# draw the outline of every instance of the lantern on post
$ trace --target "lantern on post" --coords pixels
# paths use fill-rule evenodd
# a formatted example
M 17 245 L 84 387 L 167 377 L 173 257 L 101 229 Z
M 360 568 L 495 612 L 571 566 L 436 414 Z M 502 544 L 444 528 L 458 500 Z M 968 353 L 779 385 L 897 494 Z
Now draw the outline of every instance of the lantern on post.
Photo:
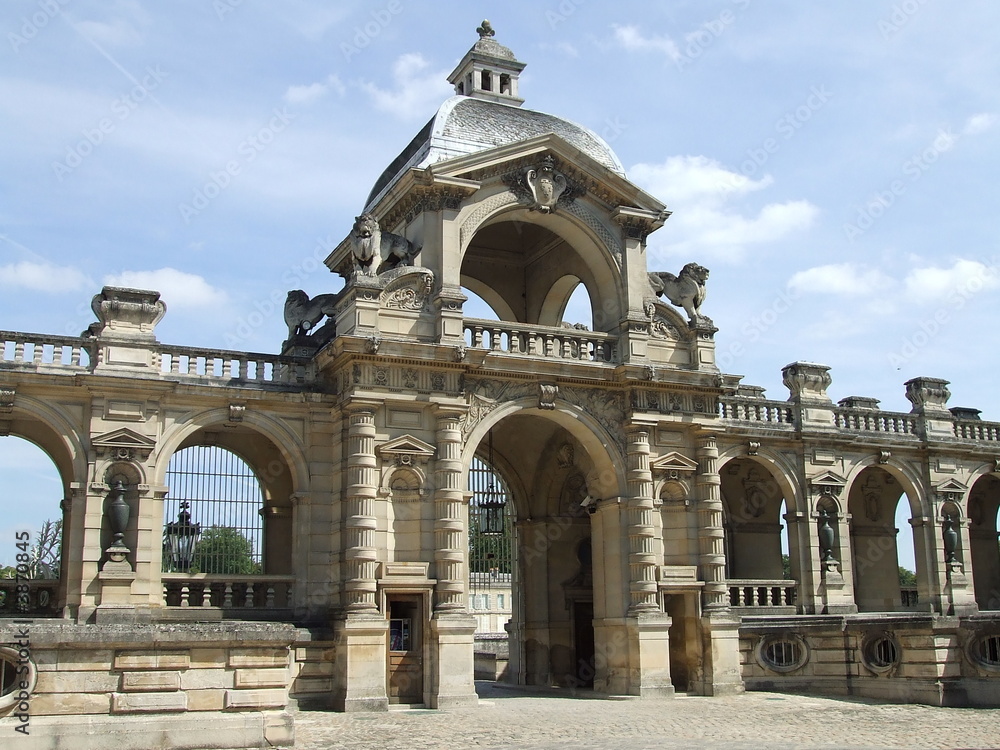
M 481 520 L 480 533 L 487 535 L 497 536 L 504 534 L 504 512 L 506 501 L 504 493 L 496 489 L 495 480 L 495 467 L 493 461 L 493 442 L 491 429 L 489 433 L 489 466 L 491 471 L 490 480 L 479 502 Z
M 201 531 L 200 524 L 191 522 L 191 515 L 188 509 L 189 505 L 188 501 L 181 501 L 177 521 L 168 522 L 165 527 L 165 538 L 170 557 L 171 567 L 178 572 L 189 572 L 193 559 L 195 547 L 200 537 Z

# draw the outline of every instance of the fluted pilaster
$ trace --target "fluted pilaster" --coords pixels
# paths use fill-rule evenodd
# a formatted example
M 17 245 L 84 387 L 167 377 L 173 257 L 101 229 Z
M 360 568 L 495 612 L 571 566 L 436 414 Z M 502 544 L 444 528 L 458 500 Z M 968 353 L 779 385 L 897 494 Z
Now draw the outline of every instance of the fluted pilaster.
M 628 509 L 629 560 L 630 574 L 630 613 L 658 611 L 657 596 L 657 586 L 655 578 L 656 559 L 653 553 L 653 486 L 650 462 L 649 433 L 645 427 L 631 427 L 628 432 L 627 477 L 629 494 Z
M 725 554 L 723 519 L 723 509 L 721 497 L 721 481 L 718 471 L 718 449 L 715 435 L 707 435 L 699 438 L 697 446 L 697 456 L 699 464 L 699 472 L 696 479 L 698 503 L 699 539 L 699 556 L 701 577 L 705 583 L 703 594 L 705 609 L 728 607 L 728 594 L 725 578 L 726 559 Z
M 436 597 L 435 612 L 465 611 L 466 580 L 464 567 L 467 554 L 464 543 L 467 514 L 467 498 L 463 488 L 461 455 L 462 439 L 458 413 L 453 411 L 440 411 L 437 416 L 437 442 L 435 506 L 435 526 Z
M 347 542 L 345 556 L 347 577 L 345 582 L 346 604 L 349 613 L 377 613 L 376 596 L 376 570 L 377 562 L 375 534 L 376 530 L 375 501 L 378 483 L 375 448 L 375 408 L 371 406 L 357 406 L 350 409 L 348 434 L 349 452 L 347 463 L 348 470 L 346 534 Z

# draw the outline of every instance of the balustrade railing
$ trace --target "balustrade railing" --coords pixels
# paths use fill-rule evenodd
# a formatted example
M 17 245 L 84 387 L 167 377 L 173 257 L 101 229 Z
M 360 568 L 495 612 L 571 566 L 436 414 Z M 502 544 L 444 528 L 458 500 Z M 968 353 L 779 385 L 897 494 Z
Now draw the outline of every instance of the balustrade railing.
M 473 319 L 465 319 L 463 325 L 467 344 L 474 348 L 486 349 L 498 353 L 531 356 L 553 359 L 606 363 L 617 362 L 617 338 L 611 334 L 570 328 L 539 326 L 529 326 L 510 322 Z
M 724 397 L 719 399 L 719 416 L 723 419 L 746 422 L 758 422 L 770 425 L 793 425 L 793 412 L 788 402 L 732 397 Z
M 92 360 L 90 340 L 77 337 L 73 337 L 5 331 L 0 331 L 0 362 L 37 369 L 66 367 L 76 369 L 89 369 Z
M 957 420 L 954 424 L 954 434 L 958 438 L 992 442 L 996 441 L 1000 441 L 1000 423 L 975 420 Z
M 797 600 L 797 582 L 789 580 L 728 579 L 727 583 L 729 591 L 731 607 L 794 607 Z
M 834 408 L 834 425 L 839 428 L 854 431 L 883 433 L 895 435 L 911 435 L 916 436 L 918 432 L 916 415 L 904 413 L 888 412 L 877 410 L 861 410 L 841 408 Z
M 169 607 L 200 608 L 274 610 L 291 609 L 294 590 L 294 576 L 270 576 L 266 575 L 240 576 L 205 574 L 165 574 L 162 578 L 165 605 Z
M 239 380 L 258 383 L 298 383 L 309 382 L 314 379 L 314 369 L 309 360 L 254 353 L 171 346 L 159 346 L 158 351 L 161 374 L 190 377 L 207 380 Z
M 57 599 L 59 583 L 58 579 L 36 579 L 25 581 L 12 578 L 0 578 L 0 616 L 29 616 L 33 617 L 44 616 L 56 616 L 61 613 L 57 607 Z

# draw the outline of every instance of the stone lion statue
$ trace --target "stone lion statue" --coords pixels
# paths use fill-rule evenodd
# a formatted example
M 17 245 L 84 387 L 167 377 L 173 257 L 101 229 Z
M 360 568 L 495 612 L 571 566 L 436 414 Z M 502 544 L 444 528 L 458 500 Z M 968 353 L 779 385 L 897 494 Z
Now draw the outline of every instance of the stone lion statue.
M 338 294 L 321 294 L 312 299 L 302 290 L 293 290 L 288 292 L 284 308 L 284 320 L 288 328 L 288 337 L 292 338 L 297 335 L 305 335 L 325 316 L 329 316 L 332 320 L 335 312 L 334 308 Z
M 706 296 L 706 288 L 705 283 L 709 276 L 709 270 L 694 262 L 685 264 L 678 276 L 668 272 L 652 272 L 648 274 L 649 282 L 653 290 L 657 295 L 666 297 L 672 304 L 683 308 L 688 315 L 690 323 L 694 324 L 707 319 L 699 313 Z
M 399 235 L 382 231 L 376 219 L 369 212 L 356 217 L 351 235 L 354 263 L 357 271 L 368 276 L 373 276 L 401 265 L 411 265 L 418 250 L 411 241 Z

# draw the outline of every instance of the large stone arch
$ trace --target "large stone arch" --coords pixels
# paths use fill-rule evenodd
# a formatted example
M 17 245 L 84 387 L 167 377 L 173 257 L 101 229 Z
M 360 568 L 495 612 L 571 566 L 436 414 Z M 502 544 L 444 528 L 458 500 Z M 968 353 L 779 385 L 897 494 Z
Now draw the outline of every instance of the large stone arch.
M 473 291 L 491 304 L 498 313 L 512 315 L 511 320 L 543 325 L 558 325 L 559 306 L 552 304 L 550 291 L 568 275 L 575 276 L 586 288 L 590 297 L 595 328 L 602 330 L 611 330 L 624 315 L 627 306 L 623 279 L 620 267 L 620 242 L 589 208 L 581 205 L 571 212 L 562 208 L 550 213 L 531 211 L 515 200 L 498 202 L 495 196 L 483 201 L 480 210 L 474 210 L 460 229 L 461 243 L 458 263 L 462 285 Z M 525 305 L 522 311 L 500 292 L 490 290 L 486 272 L 475 268 L 475 259 L 469 254 L 477 239 L 493 228 L 500 233 L 505 223 L 510 223 L 516 233 L 526 226 L 541 228 L 565 243 L 575 252 L 562 256 L 569 265 L 551 269 L 543 276 L 537 274 L 528 282 L 524 282 Z M 513 239 L 508 244 L 517 245 Z M 539 285 L 533 290 L 531 284 Z
M 282 456 L 290 472 L 293 493 L 308 491 L 308 465 L 305 458 L 305 448 L 298 436 L 279 420 L 273 417 L 247 410 L 240 424 L 267 437 Z M 222 408 L 190 413 L 166 430 L 163 437 L 159 442 L 154 473 L 156 482 L 162 485 L 171 456 L 193 435 L 202 430 L 227 425 L 231 411 Z
M 967 575 L 970 568 L 976 603 L 981 611 L 1000 611 L 1000 550 L 998 546 L 998 511 L 1000 507 L 1000 475 L 996 471 L 996 465 L 992 461 L 978 467 L 970 473 L 969 488 L 962 521 L 963 531 L 961 544 L 967 551 L 964 555 Z
M 509 400 L 494 408 L 467 432 L 462 458 L 465 473 L 493 430 L 495 434 L 494 460 L 509 485 L 515 505 L 515 565 L 512 583 L 513 612 L 510 627 L 510 675 L 522 684 L 585 686 L 602 677 L 603 664 L 594 668 L 595 619 L 619 604 L 620 589 L 608 581 L 627 577 L 628 566 L 620 558 L 618 545 L 609 541 L 598 551 L 592 517 L 575 496 L 566 502 L 565 484 L 584 475 L 588 492 L 614 503 L 625 491 L 624 463 L 615 439 L 592 415 L 575 405 L 556 398 L 552 409 L 539 409 L 538 400 L 525 397 Z
M 899 533 L 911 534 L 914 549 L 918 599 L 925 603 L 939 598 L 933 529 L 935 525 L 929 492 L 915 468 L 894 458 L 871 455 L 857 461 L 849 469 L 840 502 L 851 519 L 849 528 L 851 567 L 855 601 L 860 611 L 896 611 L 909 606 L 903 596 L 899 581 Z M 910 508 L 911 528 L 895 529 L 895 509 L 904 496 Z M 879 485 L 877 473 L 868 470 L 879 469 L 898 486 L 899 494 L 889 513 L 884 493 L 895 494 L 895 488 Z M 860 479 L 867 471 L 868 478 L 863 486 Z
M 87 479 L 88 452 L 86 447 L 89 441 L 85 439 L 68 411 L 58 406 L 32 397 L 18 394 L 11 414 L 9 434 L 29 441 L 45 452 L 54 463 L 62 479 L 64 496 L 70 498 L 73 482 L 85 483 Z
M 728 449 L 720 455 L 719 464 L 727 547 L 727 567 L 733 579 L 781 579 L 783 575 L 781 563 L 781 541 L 782 525 L 790 518 L 797 518 L 796 513 L 803 504 L 794 475 L 794 469 L 786 464 L 778 453 L 767 449 L 751 454 L 740 446 Z M 792 527 L 787 530 L 789 544 L 789 559 L 792 577 L 801 581 L 804 559 L 802 553 L 808 546 L 808 541 L 800 538 Z M 783 504 L 785 509 L 784 518 L 781 511 Z

